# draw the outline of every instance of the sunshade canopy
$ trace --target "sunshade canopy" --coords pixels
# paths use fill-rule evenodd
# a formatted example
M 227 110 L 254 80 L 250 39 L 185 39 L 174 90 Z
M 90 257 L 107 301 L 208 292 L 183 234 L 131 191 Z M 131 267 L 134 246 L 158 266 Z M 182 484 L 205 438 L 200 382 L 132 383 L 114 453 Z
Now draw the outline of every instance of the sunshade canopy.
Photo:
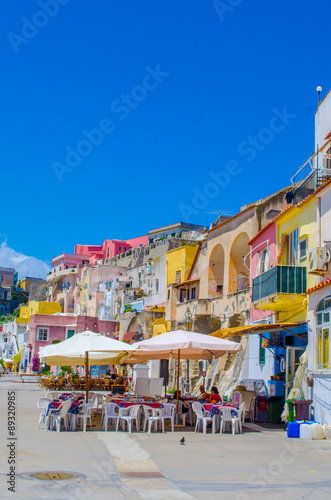
M 89 366 L 100 365 L 114 364 L 120 361 L 122 357 L 126 355 L 134 348 L 130 345 L 94 332 L 88 330 L 81 333 L 76 334 L 65 341 L 40 348 L 39 353 L 41 360 L 49 365 L 62 366 L 60 365 L 81 366 L 85 364 L 86 352 L 88 352 L 88 356 Z
M 180 359 L 210 359 L 217 358 L 226 353 L 233 353 L 242 350 L 242 344 L 198 333 L 188 331 L 176 330 L 178 331 L 167 332 L 143 341 L 131 345 L 135 350 L 126 361 L 131 364 L 134 362 L 143 362 L 148 360 L 177 358 L 180 350 Z
M 262 324 L 251 325 L 247 325 L 238 327 L 229 328 L 218 330 L 210 335 L 219 338 L 223 338 L 228 337 L 232 335 L 240 335 L 256 333 L 257 334 L 266 332 L 270 333 L 285 330 L 289 328 L 296 328 L 307 323 L 305 322 L 293 323 L 288 322 L 284 323 Z

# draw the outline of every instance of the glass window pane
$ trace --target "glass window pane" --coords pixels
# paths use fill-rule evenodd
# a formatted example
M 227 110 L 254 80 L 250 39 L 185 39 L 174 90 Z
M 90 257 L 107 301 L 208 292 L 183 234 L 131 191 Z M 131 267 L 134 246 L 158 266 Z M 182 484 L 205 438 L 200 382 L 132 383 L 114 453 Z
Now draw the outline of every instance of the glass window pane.
M 317 324 L 320 325 L 321 325 L 323 321 L 322 319 L 322 315 L 321 313 L 317 315 Z
M 330 322 L 330 313 L 324 313 L 323 316 L 323 322 L 326 323 Z
M 323 311 L 324 309 L 324 299 L 322 299 L 319 303 L 317 310 L 318 311 Z

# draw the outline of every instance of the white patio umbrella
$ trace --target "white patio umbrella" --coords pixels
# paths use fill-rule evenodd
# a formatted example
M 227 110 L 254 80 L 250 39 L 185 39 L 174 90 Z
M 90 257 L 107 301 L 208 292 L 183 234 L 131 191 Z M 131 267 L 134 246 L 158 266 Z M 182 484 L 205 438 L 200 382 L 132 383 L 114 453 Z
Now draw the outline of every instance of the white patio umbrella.
M 74 335 L 65 341 L 40 348 L 39 355 L 42 361 L 50 365 L 61 366 L 61 365 L 76 366 L 80 366 L 85 365 L 86 377 L 86 398 L 88 401 L 88 366 L 112 364 L 117 363 L 134 348 L 130 345 L 125 343 L 88 330 L 85 331 Z
M 211 360 L 219 357 L 227 353 L 234 353 L 242 350 L 242 344 L 204 334 L 187 331 L 178 330 L 164 333 L 143 341 L 133 344 L 134 352 L 129 355 L 126 362 L 130 364 L 149 361 L 147 360 L 168 359 L 174 358 L 178 359 L 177 380 L 177 391 L 179 391 L 179 364 L 181 359 L 207 359 Z

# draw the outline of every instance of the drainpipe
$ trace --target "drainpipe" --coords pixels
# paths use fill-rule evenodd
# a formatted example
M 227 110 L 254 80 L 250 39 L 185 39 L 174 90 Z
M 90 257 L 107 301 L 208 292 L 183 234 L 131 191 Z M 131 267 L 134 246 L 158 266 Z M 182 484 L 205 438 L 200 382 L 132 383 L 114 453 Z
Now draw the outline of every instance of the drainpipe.
M 321 245 L 321 198 L 319 197 L 317 197 L 317 246 L 320 247 Z

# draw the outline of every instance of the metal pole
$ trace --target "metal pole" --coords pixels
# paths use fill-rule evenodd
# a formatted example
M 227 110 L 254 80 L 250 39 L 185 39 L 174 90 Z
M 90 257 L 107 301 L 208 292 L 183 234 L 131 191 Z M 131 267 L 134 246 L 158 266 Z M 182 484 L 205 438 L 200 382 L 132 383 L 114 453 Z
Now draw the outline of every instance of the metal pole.
M 88 403 L 88 399 L 89 385 L 89 362 L 88 351 L 86 351 L 85 356 L 85 363 L 86 381 L 86 403 Z
M 187 359 L 186 362 L 186 390 L 185 395 L 188 396 L 190 395 L 190 388 L 189 371 L 190 367 L 189 366 L 189 359 Z
M 178 415 L 179 397 L 179 381 L 180 363 L 180 348 L 178 351 L 178 357 L 177 364 L 178 362 L 177 371 L 177 406 L 176 411 Z

